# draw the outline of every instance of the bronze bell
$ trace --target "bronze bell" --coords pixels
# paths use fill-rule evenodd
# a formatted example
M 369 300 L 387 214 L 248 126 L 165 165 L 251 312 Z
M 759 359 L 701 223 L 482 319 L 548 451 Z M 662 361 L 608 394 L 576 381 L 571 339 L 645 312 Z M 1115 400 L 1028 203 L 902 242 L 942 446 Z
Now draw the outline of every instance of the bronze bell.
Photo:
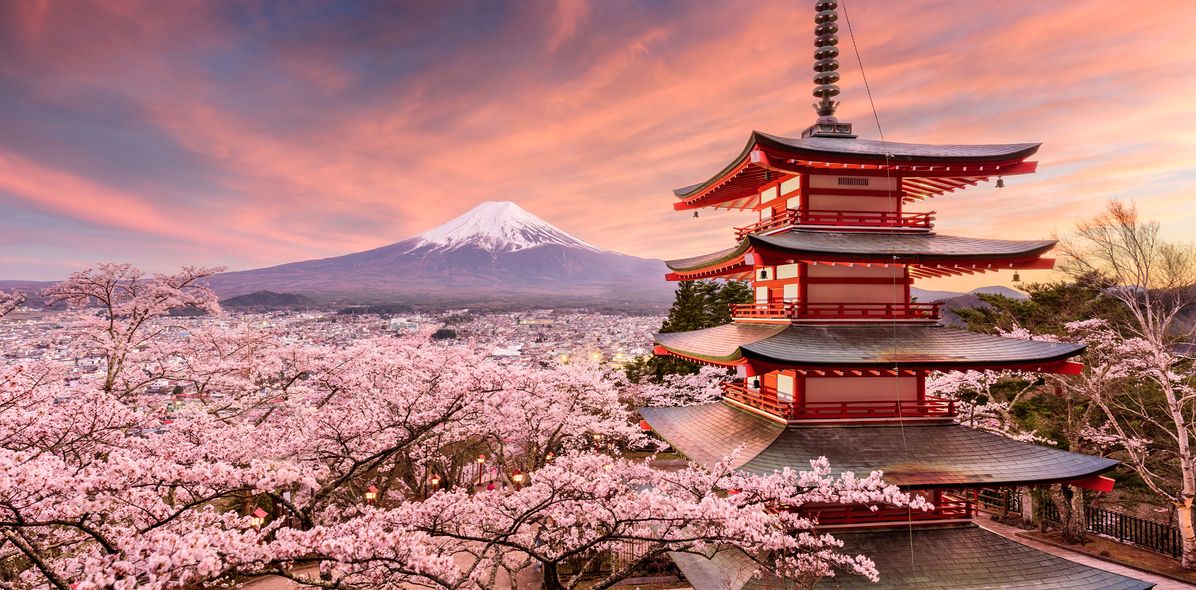
M 1015 283 L 1019 283 L 1020 281 L 1020 274 L 1016 271 L 1015 271 L 1012 277 L 1012 282 Z
M 699 217 L 699 212 L 695 210 L 693 214 L 694 219 Z
M 998 177 L 998 179 L 995 186 L 997 188 L 1004 188 L 1005 184 L 1002 177 Z

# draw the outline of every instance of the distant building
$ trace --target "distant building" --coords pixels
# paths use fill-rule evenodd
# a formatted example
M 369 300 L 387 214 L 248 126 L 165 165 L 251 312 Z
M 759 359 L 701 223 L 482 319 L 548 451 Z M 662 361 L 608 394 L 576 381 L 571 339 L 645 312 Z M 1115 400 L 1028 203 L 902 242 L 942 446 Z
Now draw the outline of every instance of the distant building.
M 498 348 L 493 351 L 490 356 L 497 358 L 504 358 L 521 357 L 523 345 L 521 344 L 506 348 Z
M 401 332 L 406 333 L 419 331 L 421 325 L 417 322 L 411 321 L 405 318 L 392 318 L 387 325 L 387 329 L 394 332 Z

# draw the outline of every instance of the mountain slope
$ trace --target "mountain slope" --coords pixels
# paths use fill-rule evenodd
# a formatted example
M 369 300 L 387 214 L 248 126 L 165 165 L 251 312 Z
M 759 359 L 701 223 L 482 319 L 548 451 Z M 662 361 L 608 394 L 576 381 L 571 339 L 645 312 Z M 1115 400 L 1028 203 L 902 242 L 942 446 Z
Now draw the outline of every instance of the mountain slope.
M 563 231 L 510 202 L 487 202 L 440 226 L 403 241 L 367 251 L 330 258 L 291 263 L 268 268 L 219 274 L 210 281 L 222 298 L 262 290 L 296 293 L 317 299 L 362 302 L 435 299 L 447 303 L 520 301 L 527 302 L 581 302 L 594 299 L 609 301 L 627 300 L 667 302 L 672 290 L 662 277 L 666 269 L 660 261 L 640 258 L 600 249 Z

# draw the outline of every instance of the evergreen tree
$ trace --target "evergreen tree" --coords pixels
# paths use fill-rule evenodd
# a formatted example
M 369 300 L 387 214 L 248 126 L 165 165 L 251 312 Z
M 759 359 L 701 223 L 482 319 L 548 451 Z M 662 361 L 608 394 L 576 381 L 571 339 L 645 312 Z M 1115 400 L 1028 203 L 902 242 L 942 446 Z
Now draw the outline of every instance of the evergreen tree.
M 677 288 L 674 301 L 660 329 L 661 333 L 683 332 L 713 327 L 731 322 L 730 305 L 736 303 L 750 303 L 754 293 L 746 281 L 701 280 L 680 282 Z M 651 356 L 625 365 L 625 371 L 630 379 L 637 382 L 646 377 L 658 381 L 668 374 L 697 373 L 699 365 L 673 357 Z

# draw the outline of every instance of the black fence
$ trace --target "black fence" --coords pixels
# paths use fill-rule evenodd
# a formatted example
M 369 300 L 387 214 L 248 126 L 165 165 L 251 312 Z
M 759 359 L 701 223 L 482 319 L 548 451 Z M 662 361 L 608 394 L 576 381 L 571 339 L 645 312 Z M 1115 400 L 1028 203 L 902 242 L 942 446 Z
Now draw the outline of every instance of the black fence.
M 1123 543 L 1129 543 L 1177 558 L 1181 555 L 1182 547 L 1179 527 L 1155 522 L 1125 514 L 1093 507 L 1085 507 L 1087 530 L 1092 533 L 1115 539 Z M 1061 522 L 1060 516 L 1055 505 L 1049 501 L 1043 501 L 1041 516 L 1048 522 Z

